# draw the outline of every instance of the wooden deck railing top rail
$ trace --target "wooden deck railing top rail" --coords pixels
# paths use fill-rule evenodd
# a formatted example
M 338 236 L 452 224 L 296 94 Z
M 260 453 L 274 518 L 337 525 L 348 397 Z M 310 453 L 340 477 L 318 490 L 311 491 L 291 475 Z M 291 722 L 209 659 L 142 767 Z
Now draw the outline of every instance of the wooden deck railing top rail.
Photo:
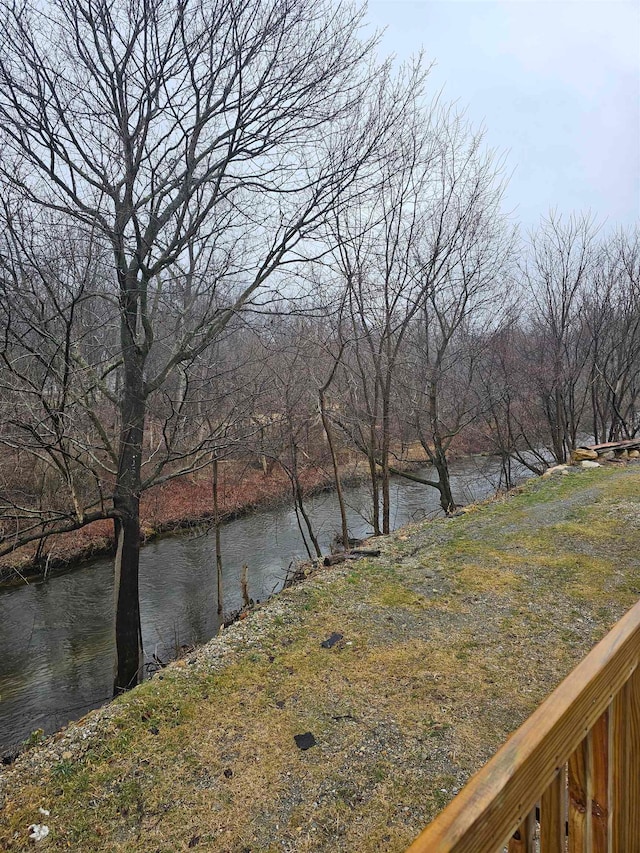
M 412 844 L 406 853 L 495 853 L 502 850 L 518 830 L 530 837 L 535 825 L 536 807 L 540 803 L 540 845 L 537 849 L 528 836 L 508 849 L 554 853 L 565 849 L 590 853 L 640 853 L 640 641 L 640 605 L 639 601 L 557 688 Z M 568 796 L 566 786 L 567 765 L 569 778 Z

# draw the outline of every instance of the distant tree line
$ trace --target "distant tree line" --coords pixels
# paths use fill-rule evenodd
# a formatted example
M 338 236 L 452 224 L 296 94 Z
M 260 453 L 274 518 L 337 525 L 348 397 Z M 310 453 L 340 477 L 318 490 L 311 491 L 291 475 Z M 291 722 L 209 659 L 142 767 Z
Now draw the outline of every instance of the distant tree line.
M 375 41 L 361 39 L 362 13 L 342 4 L 312 0 L 116 0 L 54 0 L 46 6 L 0 2 L 0 445 L 0 557 L 30 542 L 112 518 L 116 545 L 116 693 L 135 684 L 143 673 L 138 590 L 140 496 L 153 486 L 239 456 L 285 470 L 310 555 L 321 554 L 305 505 L 302 471 L 324 459 L 340 493 L 342 464 L 348 454 L 365 460 L 372 494 L 372 526 L 376 535 L 390 530 L 390 477 L 399 472 L 437 490 L 445 513 L 456 509 L 449 474 L 451 451 L 472 448 L 498 454 L 508 487 L 513 459 L 538 474 L 550 460 L 563 461 L 577 442 L 635 436 L 640 428 L 640 232 L 606 230 L 588 215 L 550 216 L 524 237 L 503 210 L 504 164 L 454 108 L 425 96 L 429 69 L 419 60 L 397 72 L 375 60 Z M 418 478 L 403 465 L 418 446 L 432 465 L 430 477 Z M 343 507 L 341 537 L 349 535 Z

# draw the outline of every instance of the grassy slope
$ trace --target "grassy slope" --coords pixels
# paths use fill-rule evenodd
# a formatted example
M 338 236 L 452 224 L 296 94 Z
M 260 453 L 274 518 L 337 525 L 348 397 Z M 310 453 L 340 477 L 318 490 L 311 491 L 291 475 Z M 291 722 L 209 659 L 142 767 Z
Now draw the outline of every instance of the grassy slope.
M 457 518 L 409 527 L 383 540 L 383 557 L 326 571 L 285 593 L 178 665 L 22 757 L 0 780 L 0 849 L 27 850 L 27 824 L 46 822 L 52 831 L 40 849 L 90 851 L 321 851 L 401 851 L 438 810 L 640 595 L 640 464 L 622 468 L 587 470 L 528 484 L 520 493 Z M 294 734 L 312 731 L 318 744 L 304 753 L 295 746 Z M 319 646 L 334 630 L 345 638 L 330 650 Z M 50 818 L 37 813 L 40 806 L 51 810 Z

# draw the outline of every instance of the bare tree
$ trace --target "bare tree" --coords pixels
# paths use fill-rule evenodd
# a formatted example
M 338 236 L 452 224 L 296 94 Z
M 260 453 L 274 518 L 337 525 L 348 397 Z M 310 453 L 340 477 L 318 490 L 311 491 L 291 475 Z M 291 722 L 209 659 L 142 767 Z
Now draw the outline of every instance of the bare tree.
M 114 315 L 99 284 L 107 258 L 104 251 L 81 228 L 65 225 L 56 214 L 40 223 L 47 234 L 54 230 L 58 238 L 44 249 L 21 212 L 11 217 L 5 214 L 0 281 L 0 327 L 3 336 L 0 351 L 0 442 L 8 456 L 30 458 L 19 466 L 24 469 L 20 489 L 27 484 L 26 472 L 31 472 L 31 484 L 20 493 L 9 482 L 4 490 L 1 513 L 5 533 L 0 541 L 0 552 L 45 533 L 75 529 L 98 518 L 114 517 L 113 510 L 105 505 L 104 485 L 114 473 L 117 460 L 106 425 L 116 423 L 113 396 L 107 389 L 112 348 Z
M 358 239 L 340 237 L 341 261 L 349 288 L 358 381 L 351 408 L 358 412 L 358 394 L 365 411 L 349 430 L 352 439 L 369 457 L 374 487 L 374 530 L 378 521 L 375 465 L 380 467 L 383 511 L 382 532 L 389 532 L 389 474 L 397 473 L 439 490 L 442 508 L 448 513 L 456 507 L 450 486 L 447 455 L 454 439 L 476 414 L 470 380 L 476 363 L 474 327 L 489 325 L 499 309 L 499 296 L 513 238 L 500 207 L 504 187 L 499 160 L 483 147 L 482 134 L 473 133 L 464 120 L 449 108 L 425 115 L 418 111 L 396 151 L 402 156 L 400 162 L 389 160 L 388 185 L 380 198 L 380 217 L 355 233 Z M 396 431 L 410 433 L 419 440 L 438 477 L 424 480 L 391 464 L 391 418 L 396 417 Z
M 591 276 L 591 286 L 581 306 L 581 314 L 589 371 L 585 378 L 591 402 L 591 427 L 595 441 L 634 437 L 640 425 L 638 411 L 640 363 L 640 239 L 637 231 L 629 233 L 621 232 L 605 240 Z
M 535 344 L 531 351 L 532 369 L 545 410 L 552 452 L 557 462 L 564 462 L 576 442 L 581 417 L 588 398 L 580 386 L 580 377 L 587 358 L 580 333 L 581 319 L 597 249 L 596 240 L 597 228 L 589 215 L 572 216 L 566 221 L 552 212 L 531 236 L 523 270 L 525 284 L 531 296 L 533 309 L 531 323 L 536 335 Z
M 473 133 L 460 116 L 450 126 L 444 160 L 436 181 L 433 214 L 416 252 L 422 274 L 429 282 L 414 340 L 416 350 L 414 423 L 422 445 L 436 472 L 441 505 L 446 513 L 456 508 L 449 477 L 448 452 L 456 437 L 477 415 L 472 392 L 472 379 L 478 363 L 478 330 L 489 328 L 501 314 L 503 296 L 513 244 L 513 230 L 501 209 L 505 185 L 501 161 L 494 152 L 485 148 L 482 132 Z
M 332 384 L 336 374 L 340 366 L 345 344 L 342 343 L 333 359 L 325 380 L 318 389 L 318 402 L 321 420 L 330 454 L 334 480 L 341 522 L 341 527 L 339 538 L 345 550 L 348 550 L 350 541 L 346 508 L 335 434 L 331 417 L 331 407 L 327 403 L 327 394 Z M 327 349 L 326 342 L 323 349 Z
M 512 461 L 538 475 L 542 474 L 548 464 L 548 454 L 544 451 L 547 439 L 546 418 L 535 384 L 532 380 L 528 355 L 535 346 L 535 337 L 521 320 L 523 295 L 517 286 L 517 281 L 512 281 L 512 306 L 507 307 L 505 319 L 495 328 L 481 334 L 480 362 L 474 376 L 474 382 L 479 417 L 475 427 L 480 431 L 483 446 L 501 459 L 501 485 L 508 489 L 514 485 Z
M 392 401 L 397 368 L 407 333 L 429 285 L 414 265 L 415 248 L 430 213 L 429 185 L 442 153 L 442 132 L 449 115 L 435 103 L 422 110 L 417 97 L 422 80 L 416 67 L 413 87 L 415 98 L 391 140 L 382 163 L 380 178 L 350 209 L 343 209 L 335 220 L 336 267 L 345 284 L 349 330 L 342 328 L 342 349 L 346 348 L 351 357 L 346 361 L 354 380 L 349 385 L 349 400 L 340 420 L 341 427 L 356 447 L 367 456 L 372 488 L 372 524 L 375 536 L 390 531 L 390 484 L 392 445 Z
M 311 362 L 318 354 L 306 331 L 307 324 L 303 316 L 285 317 L 275 315 L 269 326 L 268 334 L 261 335 L 262 361 L 269 376 L 270 395 L 265 395 L 263 403 L 269 407 L 263 414 L 263 422 L 268 426 L 267 435 L 261 436 L 262 452 L 275 461 L 285 473 L 290 483 L 294 509 L 303 543 L 310 559 L 320 557 L 322 553 L 312 519 L 306 508 L 304 478 L 305 471 L 314 468 L 318 460 L 318 455 L 314 446 L 321 431 L 320 420 L 317 415 L 315 391 L 309 368 Z
M 192 457 L 168 470 L 166 453 L 142 469 L 146 418 L 151 401 L 171 386 L 169 407 L 179 419 L 187 368 L 196 361 L 276 271 L 340 202 L 395 115 L 366 93 L 379 86 L 384 74 L 370 65 L 371 45 L 356 38 L 361 14 L 346 6 L 303 0 L 229 0 L 168 2 L 54 0 L 50 5 L 2 3 L 0 61 L 1 175 L 11 194 L 36 212 L 50 209 L 75 222 L 111 253 L 107 289 L 118 316 L 118 352 L 104 372 L 116 374 L 118 430 L 112 441 L 114 478 L 108 513 L 116 518 L 116 692 L 135 684 L 141 676 L 141 640 L 138 589 L 140 493 L 154 483 L 194 466 Z M 76 523 L 85 523 L 88 517 L 79 512 Z
M 563 460 L 578 440 L 606 441 L 633 436 L 638 428 L 637 409 L 640 348 L 640 268 L 637 233 L 620 231 L 596 240 L 597 231 L 588 215 L 575 215 L 565 222 L 554 216 L 545 221 L 528 246 L 522 245 L 522 265 L 527 274 L 511 283 L 512 305 L 503 324 L 486 339 L 481 366 L 476 378 L 478 404 L 481 408 L 485 442 L 501 456 L 506 483 L 510 482 L 509 467 L 512 459 L 539 475 L 553 458 Z

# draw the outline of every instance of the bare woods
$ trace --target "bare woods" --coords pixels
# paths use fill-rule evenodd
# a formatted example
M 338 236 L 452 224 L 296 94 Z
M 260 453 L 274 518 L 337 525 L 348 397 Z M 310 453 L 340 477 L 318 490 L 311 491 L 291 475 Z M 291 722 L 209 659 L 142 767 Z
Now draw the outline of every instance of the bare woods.
M 499 453 L 508 485 L 512 458 L 538 471 L 548 452 L 561 462 L 584 432 L 600 440 L 633 436 L 639 428 L 640 264 L 638 234 L 602 230 L 590 216 L 548 217 L 532 235 L 521 234 L 503 209 L 504 165 L 456 110 L 429 95 L 428 70 L 420 61 L 397 72 L 375 59 L 375 42 L 362 37 L 362 13 L 345 4 L 305 0 L 55 1 L 45 5 L 28 2 L 3 3 L 0 54 L 0 444 L 0 555 L 52 535 L 111 518 L 116 533 L 115 692 L 133 686 L 142 675 L 138 577 L 140 497 L 152 487 L 193 472 L 209 472 L 216 507 L 219 461 L 234 458 L 285 471 L 311 554 L 320 552 L 304 502 L 304 470 L 320 461 L 329 467 L 340 490 L 341 463 L 348 452 L 365 460 L 370 479 L 375 533 L 389 531 L 389 478 L 419 446 L 433 465 L 425 486 L 438 489 L 443 510 L 455 509 L 447 462 L 455 444 Z M 341 538 L 350 535 L 343 512 Z

